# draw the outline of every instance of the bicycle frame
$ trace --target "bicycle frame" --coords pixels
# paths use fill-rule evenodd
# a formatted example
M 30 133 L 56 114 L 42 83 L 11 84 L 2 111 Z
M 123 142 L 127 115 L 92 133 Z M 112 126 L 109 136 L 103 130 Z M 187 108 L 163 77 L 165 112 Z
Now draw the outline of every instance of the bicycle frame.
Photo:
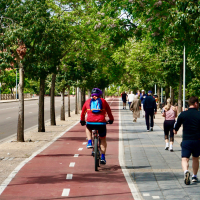
M 101 151 L 100 146 L 100 140 L 98 132 L 98 130 L 92 130 L 93 136 L 93 145 L 94 143 L 93 152 L 95 153 L 91 154 L 94 156 L 95 164 L 95 171 L 98 171 L 98 167 L 100 166 L 100 149 Z

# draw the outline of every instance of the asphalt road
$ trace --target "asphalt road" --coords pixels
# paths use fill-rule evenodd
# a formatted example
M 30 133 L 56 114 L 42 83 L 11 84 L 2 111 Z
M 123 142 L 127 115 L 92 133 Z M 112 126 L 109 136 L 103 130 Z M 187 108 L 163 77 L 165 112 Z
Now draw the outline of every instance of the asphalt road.
M 19 102 L 11 102 L 7 103 L 0 103 L 0 141 L 12 135 L 17 133 L 18 112 L 18 108 Z M 27 100 L 29 101 L 25 101 L 24 111 L 25 119 L 24 124 L 24 128 L 25 130 L 38 125 L 38 100 Z M 44 107 L 45 113 L 45 121 L 49 120 L 50 118 L 50 97 L 45 97 L 45 109 Z M 61 97 L 55 97 L 55 115 L 58 116 L 60 115 L 61 103 Z M 75 110 L 75 97 L 70 97 L 70 109 L 71 111 Z M 67 113 L 68 105 L 68 97 L 65 97 L 65 110 Z

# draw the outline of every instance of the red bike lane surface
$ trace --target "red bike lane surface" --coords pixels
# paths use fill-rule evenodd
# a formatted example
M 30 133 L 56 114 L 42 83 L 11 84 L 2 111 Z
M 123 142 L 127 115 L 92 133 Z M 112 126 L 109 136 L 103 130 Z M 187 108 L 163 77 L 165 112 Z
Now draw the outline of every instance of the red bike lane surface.
M 116 121 L 111 125 L 107 125 L 107 143 L 108 145 L 106 155 L 107 164 L 100 166 L 99 171 L 94 171 L 94 159 L 91 155 L 91 149 L 86 149 L 86 142 L 85 128 L 78 124 L 71 129 L 43 151 L 31 160 L 18 172 L 0 196 L 0 200 L 15 200 L 32 199 L 37 200 L 74 199 L 121 199 L 133 199 L 132 195 L 119 164 L 118 158 L 119 136 L 119 116 L 118 99 L 111 99 L 107 102 L 111 105 L 112 112 Z M 74 157 L 75 154 L 79 154 L 78 157 Z

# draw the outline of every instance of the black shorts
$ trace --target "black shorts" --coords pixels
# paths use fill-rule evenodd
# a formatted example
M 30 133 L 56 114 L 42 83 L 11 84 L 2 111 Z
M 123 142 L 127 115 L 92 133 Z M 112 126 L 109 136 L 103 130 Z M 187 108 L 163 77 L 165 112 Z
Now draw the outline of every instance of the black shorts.
M 90 130 L 98 130 L 99 136 L 99 137 L 103 138 L 106 137 L 107 130 L 106 129 L 106 125 L 97 125 L 87 124 L 86 127 Z
M 184 157 L 189 158 L 191 155 L 191 153 L 193 157 L 199 157 L 200 153 L 200 140 L 183 140 L 182 143 L 181 148 L 182 146 L 182 157 Z

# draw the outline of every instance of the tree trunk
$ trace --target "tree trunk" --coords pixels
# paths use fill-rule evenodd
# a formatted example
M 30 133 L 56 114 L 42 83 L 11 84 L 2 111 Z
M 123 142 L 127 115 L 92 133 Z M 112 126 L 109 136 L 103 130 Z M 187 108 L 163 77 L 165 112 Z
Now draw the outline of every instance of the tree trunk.
M 166 86 L 165 89 L 165 99 L 166 101 L 169 97 L 169 93 L 170 91 L 169 86 Z
M 39 100 L 39 108 L 38 113 L 39 111 L 38 116 L 38 132 L 45 132 L 45 128 L 44 115 L 44 95 L 45 91 L 44 93 L 45 89 L 45 80 L 44 78 L 40 78 L 40 85 Z
M 102 91 L 102 98 L 106 99 L 105 98 L 105 87 Z
M 77 86 L 75 89 L 75 114 L 78 114 L 78 95 Z
M 65 120 L 65 97 L 64 92 L 65 94 L 65 89 L 63 89 L 61 93 L 61 115 L 60 120 L 66 121 Z
M 174 90 L 171 86 L 171 102 L 173 106 L 174 104 Z
M 51 125 L 56 125 L 55 112 L 55 88 L 56 74 L 53 73 L 52 75 L 51 88 L 50 104 L 50 117 Z
M 19 68 L 19 75 L 20 77 L 18 89 L 19 89 L 19 109 L 18 118 L 17 135 L 17 141 L 20 142 L 24 142 L 24 91 L 23 93 L 24 89 L 24 69 L 22 63 L 18 62 Z
M 178 113 L 182 112 L 182 77 L 183 71 L 182 67 L 180 67 L 180 71 L 179 84 L 178 99 Z
M 81 88 L 79 88 L 78 95 L 78 111 L 82 109 L 81 104 L 81 92 L 82 94 Z
M 88 90 L 88 98 L 86 99 L 90 99 L 91 93 L 89 89 Z
M 158 105 L 157 103 L 157 109 L 161 108 L 160 107 L 160 87 L 157 87 L 157 94 L 158 98 L 157 101 Z
M 82 88 L 81 91 L 81 110 L 85 102 L 85 88 Z
M 68 86 L 68 117 L 71 117 L 70 112 L 70 86 Z

